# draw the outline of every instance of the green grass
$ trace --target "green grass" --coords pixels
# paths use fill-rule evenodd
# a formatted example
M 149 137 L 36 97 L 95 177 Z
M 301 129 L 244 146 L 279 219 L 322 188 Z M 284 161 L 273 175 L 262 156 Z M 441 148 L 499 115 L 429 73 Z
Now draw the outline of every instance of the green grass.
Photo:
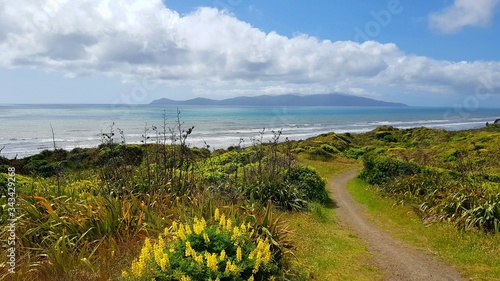
M 367 206 L 367 215 L 377 226 L 390 233 L 396 238 L 408 243 L 416 248 L 431 252 L 436 258 L 444 261 L 456 268 L 464 275 L 473 280 L 500 280 L 500 236 L 472 230 L 466 232 L 458 230 L 454 225 L 443 222 L 430 224 L 425 224 L 417 215 L 409 205 L 397 205 L 395 200 L 381 197 L 374 188 L 359 179 L 354 179 L 347 184 L 353 197 L 359 202 Z

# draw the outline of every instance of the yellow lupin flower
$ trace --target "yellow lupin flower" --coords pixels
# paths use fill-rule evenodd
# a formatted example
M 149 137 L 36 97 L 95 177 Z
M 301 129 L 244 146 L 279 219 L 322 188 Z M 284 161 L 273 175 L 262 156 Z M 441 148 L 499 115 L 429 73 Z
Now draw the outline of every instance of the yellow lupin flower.
M 229 231 L 233 230 L 232 229 L 232 222 L 230 218 L 228 218 L 226 222 L 225 229 Z
M 205 243 L 209 243 L 210 241 L 210 239 L 207 233 L 203 233 L 203 236 Z
M 137 277 L 141 276 L 144 271 L 145 271 L 147 263 L 149 262 L 151 258 L 152 246 L 148 237 L 147 239 L 146 237 L 143 248 L 141 249 L 141 253 L 139 257 L 136 261 L 132 262 L 131 269 L 133 275 Z
M 152 249 L 152 245 L 149 238 L 145 238 L 144 246 L 142 250 L 141 251 L 141 255 L 149 255 L 149 253 L 150 253 Z
M 178 223 L 175 221 L 173 221 L 172 224 L 172 228 L 174 231 L 178 231 Z
M 202 217 L 202 220 L 200 220 L 197 218 L 195 218 L 194 221 L 193 229 L 194 233 L 198 235 L 202 233 L 204 230 L 206 226 L 206 222 Z
M 193 232 L 190 225 L 187 224 L 184 226 L 185 230 L 185 231 L 187 235 L 191 235 Z
M 223 213 L 220 217 L 219 223 L 221 227 L 224 227 L 226 223 L 225 213 L 224 215 Z
M 198 264 L 203 264 L 203 255 L 199 254 L 201 255 L 196 255 L 195 251 L 194 253 L 193 258 Z
M 247 280 L 250 281 L 254 281 L 254 275 L 251 275 L 249 279 Z
M 205 258 L 207 262 L 207 267 L 211 269 L 211 270 L 215 272 L 218 270 L 217 265 L 217 258 L 215 253 L 211 254 L 207 252 L 205 252 Z
M 220 261 L 223 261 L 225 259 L 226 255 L 226 254 L 225 250 L 222 250 L 220 254 Z
M 220 209 L 216 208 L 214 214 L 214 218 L 215 220 L 219 220 L 220 214 L 219 215 L 219 210 Z
M 165 271 L 167 266 L 170 266 L 170 263 L 168 254 L 164 254 L 162 259 L 161 260 L 159 264 L 163 272 L 164 271 Z
M 164 242 L 161 236 L 159 238 L 158 244 L 157 242 L 153 247 L 154 249 L 154 257 L 157 264 L 159 264 L 161 260 L 163 257 Z
M 185 240 L 187 239 L 185 229 L 183 225 L 184 224 L 180 224 L 177 228 L 177 231 L 176 236 L 180 238 L 178 239 Z
M 241 247 L 237 247 L 236 253 L 236 257 L 237 261 L 241 261 L 242 259 L 242 251 Z
M 192 256 L 194 258 L 196 255 L 196 251 L 195 253 L 194 248 L 193 250 L 189 241 L 186 241 L 185 246 L 186 244 L 185 255 L 187 257 Z
M 242 235 L 242 233 L 239 228 L 240 227 L 235 226 L 233 229 L 233 233 L 231 239 L 233 241 L 235 240 Z
M 237 265 L 233 263 L 230 260 L 226 262 L 226 266 L 225 271 L 227 273 L 237 273 L 235 274 L 239 273 L 239 269 Z

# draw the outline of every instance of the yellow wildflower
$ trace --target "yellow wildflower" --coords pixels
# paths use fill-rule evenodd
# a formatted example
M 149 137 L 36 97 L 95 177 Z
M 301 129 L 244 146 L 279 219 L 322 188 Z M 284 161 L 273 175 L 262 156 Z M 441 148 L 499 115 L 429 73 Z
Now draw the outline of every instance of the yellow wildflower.
M 254 275 L 251 275 L 249 279 L 247 280 L 250 281 L 254 281 Z
M 233 263 L 230 260 L 226 262 L 226 266 L 225 271 L 227 273 L 235 273 L 235 274 L 239 273 L 239 269 L 237 265 Z
M 136 261 L 132 262 L 131 270 L 133 275 L 138 277 L 142 275 L 146 268 L 147 263 L 149 262 L 151 258 L 152 246 L 148 237 L 147 239 L 146 237 L 145 242 L 143 248 L 141 249 L 141 253 L 139 257 Z
M 196 256 L 196 252 L 194 250 L 191 246 L 190 242 L 188 241 L 186 241 L 186 245 L 185 254 L 186 257 L 192 256 L 194 258 Z
M 219 220 L 220 214 L 219 213 L 219 209 L 217 208 L 216 207 L 214 216 L 215 220 Z
M 210 241 L 209 237 L 207 233 L 203 233 L 203 237 L 205 242 L 207 243 L 211 242 Z
M 167 266 L 170 266 L 169 256 L 167 254 L 163 254 L 163 258 L 161 259 L 159 264 L 162 271 L 165 271 Z
M 237 247 L 236 253 L 236 257 L 237 261 L 241 261 L 242 259 L 242 251 L 241 247 Z
M 184 227 L 187 235 L 191 235 L 193 232 L 190 225 L 186 224 Z
M 233 234 L 231 238 L 231 240 L 235 241 L 233 240 L 235 240 L 242 235 L 242 233 L 239 228 L 240 227 L 235 226 L 233 229 Z
M 187 239 L 185 229 L 183 225 L 184 224 L 180 224 L 178 227 L 177 232 L 177 237 L 182 240 L 186 240 Z
M 217 265 L 217 258 L 215 253 L 211 254 L 207 252 L 206 251 L 205 256 L 207 263 L 207 267 L 211 269 L 212 271 L 216 272 L 218 270 Z
M 200 220 L 197 218 L 195 218 L 194 221 L 195 222 L 193 226 L 194 233 L 198 235 L 202 233 L 204 230 L 206 226 L 206 222 L 203 218 Z
M 246 233 L 247 232 L 247 228 L 245 224 L 243 222 L 240 227 L 242 233 Z
M 224 227 L 226 223 L 225 213 L 224 215 L 223 213 L 220 217 L 219 223 L 221 227 Z
M 155 262 L 164 270 L 167 263 L 167 261 L 163 260 L 166 258 L 163 256 L 166 256 L 168 260 L 168 255 L 165 255 L 164 252 L 165 247 L 165 243 L 161 236 L 160 235 L 158 243 L 155 244 L 153 248 L 154 248 L 154 254 Z
M 193 259 L 199 264 L 203 264 L 203 255 L 199 254 L 201 255 L 196 255 L 195 251 L 193 254 Z
M 223 261 L 225 259 L 226 255 L 226 254 L 225 250 L 222 250 L 220 254 L 220 261 Z

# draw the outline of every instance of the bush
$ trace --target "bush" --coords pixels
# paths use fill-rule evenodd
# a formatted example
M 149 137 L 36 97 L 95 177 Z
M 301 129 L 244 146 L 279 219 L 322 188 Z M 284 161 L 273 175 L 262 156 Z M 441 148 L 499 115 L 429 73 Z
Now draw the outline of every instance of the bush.
M 392 180 L 399 176 L 416 174 L 420 171 L 420 167 L 416 163 L 404 161 L 399 160 L 394 158 L 383 156 L 369 156 L 363 158 L 364 168 L 358 177 L 365 180 L 370 184 L 381 185 L 387 183 Z
M 220 215 L 217 208 L 214 216 L 215 222 L 209 226 L 204 219 L 195 218 L 193 225 L 173 223 L 171 230 L 165 229 L 164 234 L 160 235 L 156 243 L 146 239 L 140 255 L 132 264 L 130 271 L 124 271 L 122 275 L 125 280 L 258 280 L 274 280 L 280 273 L 277 261 L 273 259 L 270 240 L 261 238 L 251 223 L 234 225 L 230 218 L 226 218 L 224 214 Z
M 319 175 L 314 168 L 307 166 L 301 166 L 301 167 L 292 171 L 289 176 L 289 180 L 294 184 L 298 186 L 300 190 L 304 192 L 307 200 L 313 202 L 326 203 L 329 197 L 327 190 L 325 189 L 326 183 Z

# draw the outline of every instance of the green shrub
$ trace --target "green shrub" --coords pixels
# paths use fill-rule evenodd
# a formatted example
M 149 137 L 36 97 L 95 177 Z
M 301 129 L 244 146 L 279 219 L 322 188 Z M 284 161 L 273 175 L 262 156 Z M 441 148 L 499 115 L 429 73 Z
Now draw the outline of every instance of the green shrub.
M 129 271 L 124 271 L 122 275 L 125 280 L 242 280 L 274 280 L 281 274 L 278 265 L 278 261 L 274 259 L 271 249 L 271 241 L 258 235 L 254 225 L 249 223 L 237 225 L 223 214 L 221 216 L 216 208 L 214 216 L 215 222 L 209 225 L 204 219 L 195 218 L 193 224 L 182 224 L 173 223 L 171 230 L 167 229 L 158 238 L 157 242 L 153 243 L 147 238 L 144 244 L 140 256 L 133 262 Z
M 345 153 L 346 158 L 357 159 L 364 155 L 366 153 L 366 149 L 360 148 L 349 148 Z
M 418 173 L 420 169 L 416 163 L 404 161 L 399 160 L 395 158 L 384 156 L 369 156 L 363 158 L 364 168 L 360 174 L 359 177 L 365 180 L 371 184 L 381 185 L 387 183 L 392 180 L 399 176 L 406 175 L 412 175 Z
M 311 202 L 315 202 L 326 203 L 329 197 L 327 190 L 325 189 L 326 183 L 324 179 L 322 179 L 314 168 L 307 166 L 303 166 L 299 168 L 292 171 L 289 176 L 289 180 L 294 184 L 298 186 L 300 190 L 304 192 L 307 200 Z

